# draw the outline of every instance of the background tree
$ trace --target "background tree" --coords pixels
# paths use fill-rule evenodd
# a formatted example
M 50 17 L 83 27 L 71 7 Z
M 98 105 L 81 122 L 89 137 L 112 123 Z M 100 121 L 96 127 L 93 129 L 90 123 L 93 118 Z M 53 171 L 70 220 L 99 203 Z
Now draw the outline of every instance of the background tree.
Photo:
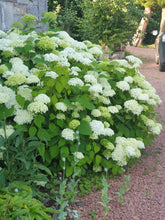
M 116 50 L 126 43 L 131 40 L 134 33 L 140 20 L 141 12 L 140 8 L 136 5 L 134 0 L 113 0 L 109 1 L 105 0 L 98 0 L 92 1 L 88 0 L 84 0 L 83 7 L 82 33 L 83 40 L 88 39 L 94 43 L 106 44 L 107 45 L 114 50 Z
M 164 25 L 165 21 L 165 0 L 136 0 L 137 4 L 139 4 L 145 8 L 145 11 L 148 10 L 148 17 L 144 12 L 145 16 L 144 16 L 141 21 L 144 20 L 145 22 L 139 24 L 139 26 L 136 33 L 137 33 L 135 39 L 134 37 L 133 45 L 135 46 L 140 45 L 142 44 L 143 36 L 147 28 L 147 25 L 149 21 L 149 17 L 153 12 L 155 8 L 160 7 L 161 7 L 161 17 L 160 28 L 159 32 L 162 32 L 162 29 Z
M 63 1 L 61 0 L 57 1 L 49 0 L 48 3 L 48 11 L 57 10 L 57 5 L 59 9 L 59 13 L 57 13 L 57 23 L 59 28 L 66 31 L 74 38 L 81 41 L 85 40 L 89 40 L 93 43 L 99 43 L 103 45 L 108 45 L 112 50 L 116 50 L 120 49 L 121 45 L 125 45 L 129 41 L 131 41 L 132 37 L 136 30 L 142 15 L 141 11 L 140 6 L 135 4 L 135 0 L 113 0 L 109 1 L 105 0 L 67 0 Z

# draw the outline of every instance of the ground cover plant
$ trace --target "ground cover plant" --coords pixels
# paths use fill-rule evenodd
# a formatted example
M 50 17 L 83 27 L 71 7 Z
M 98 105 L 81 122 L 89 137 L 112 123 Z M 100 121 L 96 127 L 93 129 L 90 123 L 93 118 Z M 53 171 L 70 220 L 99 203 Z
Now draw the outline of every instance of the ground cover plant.
M 38 32 L 34 31 L 37 18 L 31 15 L 26 15 L 22 18 L 23 24 L 16 22 L 11 30 L 6 33 L 0 30 L 0 187 L 7 187 L 9 183 L 16 181 L 23 181 L 30 185 L 36 185 L 44 188 L 49 181 L 60 175 L 63 180 L 67 177 L 73 177 L 73 185 L 78 185 L 75 178 L 85 176 L 89 170 L 97 173 L 103 171 L 114 175 L 123 173 L 125 167 L 133 160 L 141 156 L 141 151 L 148 144 L 152 145 L 152 140 L 160 133 L 162 126 L 157 122 L 154 108 L 162 102 L 152 86 L 138 70 L 142 62 L 137 58 L 131 55 L 122 60 L 111 61 L 105 58 L 101 59 L 103 53 L 100 46 L 93 44 L 89 41 L 80 42 L 71 38 L 65 31 L 56 31 Z M 42 22 L 55 22 L 55 18 L 52 13 L 45 13 Z M 65 204 L 57 199 L 65 216 Z M 64 181 L 61 190 L 61 198 L 63 199 L 63 190 L 67 187 Z

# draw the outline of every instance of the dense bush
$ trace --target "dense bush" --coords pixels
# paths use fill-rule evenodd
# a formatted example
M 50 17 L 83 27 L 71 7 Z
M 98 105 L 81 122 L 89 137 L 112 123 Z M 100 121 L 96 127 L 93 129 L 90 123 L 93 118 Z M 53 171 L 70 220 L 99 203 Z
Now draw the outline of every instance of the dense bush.
M 136 31 L 139 22 L 142 16 L 143 16 L 142 11 L 138 5 L 136 5 L 134 0 L 120 0 L 110 1 L 102 0 L 96 1 L 86 0 L 76 1 L 78 0 L 70 1 L 56 1 L 48 0 L 48 6 L 49 11 L 58 11 L 57 16 L 57 24 L 59 28 L 68 32 L 71 37 L 78 40 L 84 40 L 88 39 L 93 43 L 97 43 L 104 45 L 104 44 L 109 46 L 112 51 L 120 50 L 121 46 L 125 45 L 129 41 L 131 41 L 132 37 Z
M 146 144 L 151 143 L 155 136 L 159 134 L 161 130 L 161 125 L 154 119 L 155 115 L 154 107 L 162 102 L 153 87 L 137 69 L 141 63 L 139 59 L 132 56 L 127 56 L 126 59 L 111 61 L 107 59 L 98 59 L 103 55 L 100 46 L 93 44 L 89 41 L 80 42 L 71 38 L 65 31 L 38 33 L 34 31 L 29 31 L 27 23 L 25 28 L 21 30 L 15 28 L 6 33 L 0 30 L 0 57 L 1 61 L 0 68 L 0 118 L 1 122 L 0 135 L 0 180 L 10 180 L 8 175 L 19 174 L 21 168 L 27 171 L 29 178 L 33 178 L 33 182 L 44 186 L 47 180 L 42 178 L 35 179 L 35 173 L 38 169 L 43 171 L 50 175 L 55 174 L 59 171 L 65 170 L 67 176 L 71 176 L 74 170 L 79 175 L 84 175 L 88 169 L 95 172 L 99 172 L 105 169 L 114 174 L 122 173 L 123 167 L 127 165 L 131 159 L 141 157 L 141 149 L 145 148 Z M 27 14 L 22 21 L 26 21 Z M 25 175 L 22 179 L 26 180 Z M 17 166 L 14 165 L 16 160 Z M 15 142 L 11 142 L 14 138 Z

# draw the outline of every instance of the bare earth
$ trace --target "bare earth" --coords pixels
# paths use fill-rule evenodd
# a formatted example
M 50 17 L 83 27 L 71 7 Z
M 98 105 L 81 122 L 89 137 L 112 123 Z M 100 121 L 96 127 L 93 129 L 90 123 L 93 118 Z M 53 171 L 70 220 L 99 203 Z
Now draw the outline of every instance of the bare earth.
M 154 61 L 154 49 L 149 49 L 139 48 L 128 46 L 126 50 L 130 52 L 143 60 L 143 64 L 140 69 L 140 71 L 153 86 L 162 100 L 162 104 L 158 110 L 161 116 L 160 122 L 161 121 L 163 128 L 161 133 L 154 142 L 152 147 L 147 146 L 144 153 L 138 162 L 128 169 L 127 168 L 126 175 L 130 174 L 130 189 L 124 195 L 124 204 L 120 206 L 119 197 L 114 193 L 119 191 L 120 183 L 124 183 L 125 179 L 124 177 L 120 177 L 117 179 L 110 180 L 111 186 L 108 192 L 109 197 L 113 198 L 113 200 L 109 202 L 111 208 L 108 213 L 107 220 L 165 220 L 165 146 L 165 135 L 164 131 L 165 125 L 165 94 L 164 96 L 165 88 L 165 72 L 159 72 L 158 67 Z M 95 219 L 91 217 L 90 211 L 96 211 L 96 220 L 104 220 L 102 213 L 105 211 L 99 203 L 101 200 L 101 191 L 95 191 L 84 197 L 79 198 L 83 203 L 83 205 L 74 207 L 75 210 L 80 210 L 82 220 L 90 220 Z

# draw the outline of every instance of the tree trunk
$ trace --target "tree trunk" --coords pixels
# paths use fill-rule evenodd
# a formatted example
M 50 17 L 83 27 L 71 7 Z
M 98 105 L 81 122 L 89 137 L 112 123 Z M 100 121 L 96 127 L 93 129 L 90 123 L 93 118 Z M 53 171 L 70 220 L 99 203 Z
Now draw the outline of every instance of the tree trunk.
M 160 27 L 159 34 L 162 34 L 160 33 L 165 32 L 165 8 L 162 8 L 161 17 Z
M 149 20 L 149 15 L 150 17 L 153 12 L 152 9 L 148 7 L 149 8 L 145 8 L 144 13 L 144 14 L 148 15 L 147 17 L 143 17 L 140 22 L 140 23 L 135 35 L 134 34 L 133 40 L 132 42 L 133 46 L 137 46 L 142 45 L 143 37 L 143 36 L 146 31 Z

